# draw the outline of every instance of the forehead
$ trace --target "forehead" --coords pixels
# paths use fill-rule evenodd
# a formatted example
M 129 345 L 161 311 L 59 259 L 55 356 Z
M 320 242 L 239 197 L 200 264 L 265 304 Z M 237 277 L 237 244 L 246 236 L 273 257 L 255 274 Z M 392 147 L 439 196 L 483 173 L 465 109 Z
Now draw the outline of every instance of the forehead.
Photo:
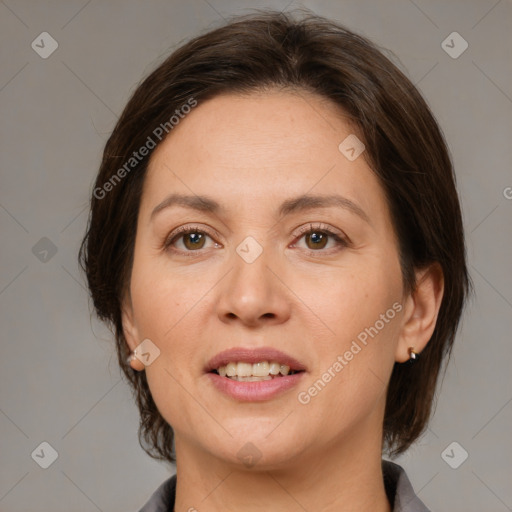
M 197 150 L 180 156 L 202 160 L 214 155 L 218 164 L 227 163 L 232 167 L 233 159 L 244 155 L 244 160 L 237 165 L 244 166 L 263 163 L 276 164 L 285 159 L 298 158 L 301 162 L 309 153 L 309 160 L 318 158 L 318 153 L 326 150 L 333 156 L 338 151 L 336 142 L 343 133 L 350 131 L 341 108 L 325 98 L 302 91 L 273 91 L 269 92 L 257 92 L 246 95 L 223 94 L 201 103 L 176 126 L 157 152 L 185 143 Z
M 335 190 L 355 201 L 364 209 L 377 200 L 381 200 L 382 192 L 373 173 L 362 156 L 351 162 L 339 151 L 339 144 L 355 131 L 341 108 L 327 99 L 304 91 L 273 91 L 246 95 L 224 94 L 200 103 L 175 126 L 170 134 L 157 148 L 152 156 L 145 181 L 142 208 L 148 208 L 172 192 L 233 198 L 247 206 L 247 199 L 251 199 L 253 208 L 269 202 L 270 198 L 280 198 L 309 193 L 330 193 Z

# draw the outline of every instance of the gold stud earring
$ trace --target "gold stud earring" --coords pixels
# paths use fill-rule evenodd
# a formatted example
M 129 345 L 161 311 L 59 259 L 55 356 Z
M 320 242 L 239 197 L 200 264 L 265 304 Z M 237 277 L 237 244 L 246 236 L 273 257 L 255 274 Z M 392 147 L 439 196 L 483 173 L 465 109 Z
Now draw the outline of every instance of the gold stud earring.
M 414 361 L 418 359 L 418 353 L 414 351 L 414 347 L 409 347 L 408 351 L 409 353 L 410 361 Z

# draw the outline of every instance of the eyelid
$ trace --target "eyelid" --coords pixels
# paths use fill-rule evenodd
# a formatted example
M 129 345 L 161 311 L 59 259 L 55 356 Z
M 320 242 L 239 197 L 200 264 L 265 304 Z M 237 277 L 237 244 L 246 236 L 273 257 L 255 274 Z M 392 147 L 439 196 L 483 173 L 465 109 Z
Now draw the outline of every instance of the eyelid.
M 299 228 L 298 235 L 302 235 L 309 232 L 313 230 L 325 231 L 338 236 L 348 241 L 350 241 L 349 237 L 342 231 L 329 225 L 325 224 L 321 222 L 311 222 L 306 225 Z

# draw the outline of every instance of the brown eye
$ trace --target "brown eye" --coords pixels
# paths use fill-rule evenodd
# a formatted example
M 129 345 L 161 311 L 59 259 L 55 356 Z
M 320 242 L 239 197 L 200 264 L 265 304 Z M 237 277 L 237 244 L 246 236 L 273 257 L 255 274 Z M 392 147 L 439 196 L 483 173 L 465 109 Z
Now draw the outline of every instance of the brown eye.
M 204 234 L 199 232 L 191 232 L 181 236 L 183 239 L 183 243 L 186 248 L 190 250 L 195 250 L 203 248 L 204 244 L 205 238 Z
M 319 231 L 314 231 L 305 235 L 306 243 L 310 249 L 323 249 L 326 245 L 328 241 L 329 236 L 327 233 Z M 310 247 L 308 241 L 312 242 Z
M 213 240 L 211 235 L 203 230 L 193 226 L 179 229 L 171 234 L 164 244 L 164 248 L 169 251 L 186 255 L 192 255 L 192 253 L 198 253 L 200 250 L 205 248 L 207 239 Z M 218 247 L 218 244 L 214 244 L 215 247 Z
M 310 223 L 309 228 L 305 227 L 300 230 L 299 238 L 297 240 L 294 244 L 294 246 L 298 246 L 300 241 L 304 244 L 303 247 L 311 253 L 328 254 L 341 249 L 350 245 L 350 241 L 344 236 L 333 231 L 323 224 L 316 226 Z M 332 247 L 328 247 L 330 242 L 331 242 Z

